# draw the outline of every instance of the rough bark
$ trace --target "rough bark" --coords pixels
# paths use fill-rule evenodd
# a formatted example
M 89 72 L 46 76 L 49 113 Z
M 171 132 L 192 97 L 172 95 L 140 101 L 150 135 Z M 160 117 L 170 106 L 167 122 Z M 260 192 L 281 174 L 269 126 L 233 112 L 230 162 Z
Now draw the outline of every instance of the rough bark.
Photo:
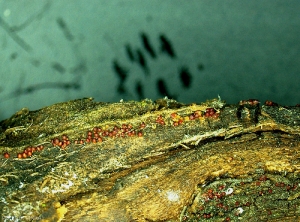
M 300 107 L 285 107 L 272 103 L 260 106 L 256 100 L 241 101 L 238 105 L 229 105 L 219 99 L 215 99 L 201 104 L 182 104 L 173 100 L 163 99 L 153 102 L 149 100 L 114 103 L 98 103 L 89 98 L 56 104 L 33 112 L 24 108 L 8 119 L 1 122 L 0 147 L 3 156 L 0 160 L 0 208 L 3 221 L 200 221 L 210 219 L 214 221 L 296 221 L 300 214 L 299 159 Z

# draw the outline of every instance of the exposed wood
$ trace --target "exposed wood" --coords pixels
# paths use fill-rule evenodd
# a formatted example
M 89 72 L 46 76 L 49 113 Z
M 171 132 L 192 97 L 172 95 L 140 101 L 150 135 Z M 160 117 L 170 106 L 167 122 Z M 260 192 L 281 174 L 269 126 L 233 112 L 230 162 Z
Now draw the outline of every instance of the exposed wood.
M 300 166 L 299 155 L 300 107 L 283 107 L 273 103 L 260 106 L 257 100 L 242 101 L 237 105 L 229 105 L 219 99 L 211 100 L 201 104 L 182 104 L 173 100 L 163 99 L 153 102 L 149 100 L 114 103 L 97 103 L 88 98 L 53 105 L 37 111 L 23 109 L 8 119 L 1 122 L 0 141 L 0 148 L 3 155 L 0 161 L 0 207 L 3 221 L 201 221 L 210 218 L 214 221 L 297 221 L 300 214 L 300 178 L 299 174 Z

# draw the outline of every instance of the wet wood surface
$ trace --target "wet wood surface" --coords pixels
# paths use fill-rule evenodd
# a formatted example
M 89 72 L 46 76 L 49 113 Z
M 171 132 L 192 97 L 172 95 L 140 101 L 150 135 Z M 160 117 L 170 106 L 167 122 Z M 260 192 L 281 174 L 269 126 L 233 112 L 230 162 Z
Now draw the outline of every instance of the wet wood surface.
M 100 103 L 89 98 L 51 105 L 35 112 L 25 108 L 0 123 L 0 148 L 3 155 L 0 160 L 0 208 L 2 221 L 208 221 L 297 221 L 300 214 L 299 159 L 300 107 L 284 107 L 271 102 L 262 105 L 256 100 L 246 100 L 234 105 L 229 105 L 219 99 L 215 99 L 199 104 L 183 104 L 173 100 L 163 99 L 154 102 L 149 100 L 114 103 Z

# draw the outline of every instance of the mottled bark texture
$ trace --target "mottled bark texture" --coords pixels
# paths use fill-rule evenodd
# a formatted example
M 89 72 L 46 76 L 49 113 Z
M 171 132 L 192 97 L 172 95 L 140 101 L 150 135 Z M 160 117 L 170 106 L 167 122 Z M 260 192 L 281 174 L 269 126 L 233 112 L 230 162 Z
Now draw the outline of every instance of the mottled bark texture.
M 1 122 L 0 141 L 0 148 L 3 155 L 0 159 L 0 208 L 2 221 L 200 221 L 209 219 L 213 221 L 297 221 L 300 214 L 300 178 L 299 174 L 300 166 L 299 154 L 300 114 L 300 107 L 285 107 L 272 103 L 262 106 L 255 100 L 242 101 L 236 105 L 229 105 L 219 99 L 211 100 L 201 104 L 182 104 L 173 100 L 163 99 L 153 102 L 149 100 L 114 103 L 98 103 L 89 98 L 51 105 L 35 112 L 24 108 L 8 119 Z

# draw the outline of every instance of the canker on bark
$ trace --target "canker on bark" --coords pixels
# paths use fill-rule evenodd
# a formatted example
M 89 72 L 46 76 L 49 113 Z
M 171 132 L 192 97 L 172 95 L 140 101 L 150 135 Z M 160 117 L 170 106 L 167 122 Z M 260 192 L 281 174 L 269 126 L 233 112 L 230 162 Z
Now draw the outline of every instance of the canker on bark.
M 3 220 L 38 221 L 199 221 L 208 217 L 217 221 L 221 221 L 241 219 L 247 221 L 293 221 L 298 219 L 300 212 L 299 140 L 300 128 L 300 107 L 267 106 L 245 107 L 227 104 L 219 99 L 210 100 L 200 104 L 182 104 L 173 100 L 163 99 L 156 102 L 149 100 L 114 103 L 100 103 L 88 98 L 56 104 L 36 111 L 23 109 L 0 123 L 0 149 L 2 153 L 8 152 L 11 156 L 8 160 L 2 156 L 0 160 L 0 209 Z M 133 136 L 121 136 L 105 137 L 101 143 L 82 143 L 78 142 L 96 127 L 107 131 L 116 127 L 121 128 L 123 124 L 130 124 L 137 133 Z M 25 147 L 44 145 L 43 151 L 33 153 L 31 157 L 18 159 L 17 154 L 23 152 Z M 64 149 L 51 144 L 52 139 L 66 137 L 71 141 Z M 215 119 L 204 115 L 190 119 L 195 112 L 204 114 L 207 108 L 213 108 L 219 114 Z M 171 113 L 175 113 L 183 120 L 182 124 L 175 126 Z M 156 122 L 158 117 L 164 121 L 163 125 Z

